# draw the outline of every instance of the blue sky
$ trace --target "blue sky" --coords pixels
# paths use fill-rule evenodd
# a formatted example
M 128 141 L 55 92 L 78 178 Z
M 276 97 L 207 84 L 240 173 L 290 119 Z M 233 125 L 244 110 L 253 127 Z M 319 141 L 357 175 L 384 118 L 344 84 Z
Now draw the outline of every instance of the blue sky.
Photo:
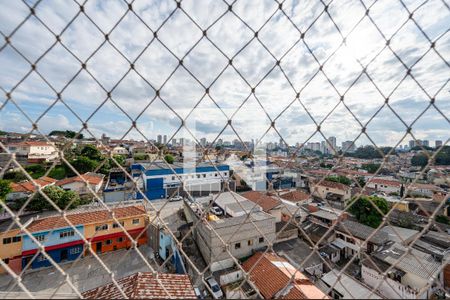
M 13 31 L 29 13 L 29 8 L 20 1 L 5 1 L 0 12 L 0 31 L 3 36 L 11 36 L 11 45 L 1 44 L 0 59 L 0 130 L 31 132 L 31 125 L 21 110 L 46 134 L 53 129 L 79 130 L 87 120 L 90 133 L 97 137 L 104 133 L 117 138 L 154 139 L 157 134 L 174 135 L 184 118 L 187 129 L 179 131 L 175 137 L 234 140 L 237 134 L 226 123 L 231 118 L 233 127 L 242 139 L 279 140 L 279 132 L 289 144 L 323 140 L 322 134 L 315 132 L 319 123 L 324 136 L 336 136 L 339 141 L 355 139 L 362 129 L 355 117 L 364 125 L 369 121 L 366 131 L 377 145 L 395 145 L 403 137 L 406 127 L 398 116 L 409 126 L 411 122 L 415 138 L 446 141 L 449 137 L 450 95 L 450 9 L 440 1 L 404 1 L 406 8 L 398 1 L 364 1 L 375 26 L 365 15 L 366 9 L 359 1 L 330 1 L 327 15 L 321 1 L 285 1 L 282 12 L 275 1 L 254 1 L 238 0 L 234 5 L 232 14 L 224 1 L 182 1 L 182 10 L 177 9 L 174 1 L 134 1 L 133 7 L 135 14 L 128 12 L 125 1 L 87 1 L 84 12 L 66 27 L 79 11 L 75 1 L 57 0 L 44 0 L 36 6 L 36 16 L 44 22 L 45 26 L 32 16 L 17 30 Z M 439 111 L 432 107 L 414 122 L 429 104 L 429 97 L 434 97 Z M 30 62 L 35 63 L 44 80 L 30 68 Z M 391 108 L 385 106 L 372 118 L 385 101 L 388 96 Z M 362 136 L 355 143 L 363 144 L 371 143 Z M 13 101 L 6 101 L 5 91 L 11 93 Z M 138 130 L 130 129 L 132 120 L 136 120 Z M 86 62 L 88 72 L 81 70 L 81 61 Z M 54 34 L 60 35 L 62 44 L 56 43 Z M 129 70 L 129 61 L 133 62 L 137 71 Z M 428 39 L 435 42 L 435 50 L 431 49 Z M 206 28 L 209 40 L 201 37 Z M 62 102 L 56 100 L 56 93 L 61 93 Z M 400 143 L 405 145 L 412 136 L 408 136 Z M 305 34 L 303 41 L 295 26 Z M 104 33 L 109 33 L 109 43 L 104 40 Z M 346 45 L 342 45 L 342 35 L 347 37 Z M 185 69 L 177 64 L 182 57 Z M 407 68 L 411 68 L 411 76 L 405 76 Z M 361 75 L 362 65 L 366 67 L 366 74 Z M 277 132 L 269 126 L 275 121 Z M 386 47 L 386 39 L 390 39 L 390 49 Z M 229 58 L 233 58 L 233 67 L 228 64 Z M 413 12 L 414 22 L 407 17 Z M 254 38 L 254 31 L 258 31 L 258 40 Z M 111 98 L 107 99 L 107 91 L 111 91 Z M 152 33 L 157 30 L 158 40 Z

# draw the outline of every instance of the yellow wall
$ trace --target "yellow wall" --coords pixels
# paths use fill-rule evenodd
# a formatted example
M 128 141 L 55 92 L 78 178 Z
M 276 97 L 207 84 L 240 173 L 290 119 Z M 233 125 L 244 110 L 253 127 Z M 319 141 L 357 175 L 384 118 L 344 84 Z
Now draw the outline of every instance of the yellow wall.
M 97 236 L 121 232 L 124 232 L 120 227 L 116 228 L 113 228 L 113 221 L 112 221 L 94 223 L 85 225 L 84 232 L 86 240 L 87 239 Z M 123 227 L 128 231 L 146 226 L 146 215 L 141 215 L 137 216 L 117 219 L 124 222 Z M 95 227 L 104 224 L 108 224 L 108 230 L 95 231 Z M 132 219 L 138 219 L 140 220 L 139 224 L 132 224 Z
M 0 258 L 10 258 L 16 256 L 21 255 L 22 249 L 22 241 L 14 243 L 7 244 L 3 244 L 3 238 L 18 236 L 20 232 L 20 230 L 18 229 L 14 229 L 9 231 L 0 233 Z

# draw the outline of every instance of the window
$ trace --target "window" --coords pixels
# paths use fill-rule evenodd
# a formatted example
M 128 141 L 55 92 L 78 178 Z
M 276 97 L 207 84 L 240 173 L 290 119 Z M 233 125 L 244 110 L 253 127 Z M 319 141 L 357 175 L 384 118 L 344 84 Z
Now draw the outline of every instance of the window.
M 264 237 L 260 237 L 259 239 L 259 243 L 263 243 L 264 241 Z
M 116 242 L 117 240 L 117 243 L 122 243 L 123 241 L 123 237 L 118 237 L 120 238 L 117 238 Z
M 21 240 L 21 236 L 15 236 L 17 237 L 13 237 L 12 240 L 13 243 L 20 242 Z
M 228 173 L 226 172 L 224 172 L 224 176 L 227 176 Z
M 112 244 L 112 240 L 109 239 L 105 241 L 105 245 L 109 245 Z
M 10 244 L 12 241 L 13 240 L 9 237 L 7 238 L 3 238 L 3 244 Z
M 9 264 L 9 258 L 4 258 L 2 259 L 5 264 Z
M 133 225 L 141 223 L 140 222 L 140 220 L 138 219 L 133 219 L 132 222 Z
M 248 240 L 248 246 L 252 246 L 253 244 L 253 240 Z
M 241 244 L 240 243 L 236 243 L 235 245 L 235 249 L 240 249 L 241 248 Z
M 66 231 L 60 232 L 60 238 L 65 238 L 74 236 L 74 230 L 70 230 Z
M 175 176 L 172 176 L 172 180 L 175 180 Z
M 214 176 L 217 177 L 218 175 L 219 174 L 215 173 Z
M 200 174 L 197 174 L 197 178 L 200 179 Z
M 108 224 L 102 224 L 104 225 L 99 225 L 95 227 L 95 231 L 99 231 L 108 230 Z
M 36 240 L 40 242 L 43 242 L 45 239 L 45 235 L 38 235 L 34 237 L 36 238 Z
M 113 228 L 119 228 L 119 225 L 117 223 L 113 223 Z M 124 226 L 124 222 L 122 221 L 118 222 L 123 226 Z
M 69 252 L 72 256 L 73 255 L 81 253 L 81 247 L 75 247 L 77 248 L 73 248 L 69 250 Z
M 203 178 L 206 178 L 206 174 L 203 174 Z

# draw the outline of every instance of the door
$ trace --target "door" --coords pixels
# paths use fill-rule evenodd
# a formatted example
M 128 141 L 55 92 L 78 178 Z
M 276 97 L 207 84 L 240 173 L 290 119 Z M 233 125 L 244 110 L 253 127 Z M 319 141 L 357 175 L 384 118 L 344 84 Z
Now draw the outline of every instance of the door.
M 62 251 L 61 249 L 60 256 L 60 261 L 63 261 L 68 259 L 68 251 L 67 249 L 63 249 Z
M 97 242 L 96 245 L 96 252 L 98 253 L 102 253 L 102 242 Z

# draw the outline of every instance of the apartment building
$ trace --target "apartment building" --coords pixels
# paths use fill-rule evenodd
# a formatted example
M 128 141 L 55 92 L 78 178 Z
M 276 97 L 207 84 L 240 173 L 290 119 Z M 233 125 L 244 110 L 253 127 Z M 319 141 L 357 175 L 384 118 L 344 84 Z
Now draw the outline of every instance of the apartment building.
M 372 178 L 366 185 L 367 187 L 375 189 L 377 191 L 383 192 L 389 194 L 393 193 L 400 194 L 401 187 L 402 185 L 399 181 L 380 178 Z

